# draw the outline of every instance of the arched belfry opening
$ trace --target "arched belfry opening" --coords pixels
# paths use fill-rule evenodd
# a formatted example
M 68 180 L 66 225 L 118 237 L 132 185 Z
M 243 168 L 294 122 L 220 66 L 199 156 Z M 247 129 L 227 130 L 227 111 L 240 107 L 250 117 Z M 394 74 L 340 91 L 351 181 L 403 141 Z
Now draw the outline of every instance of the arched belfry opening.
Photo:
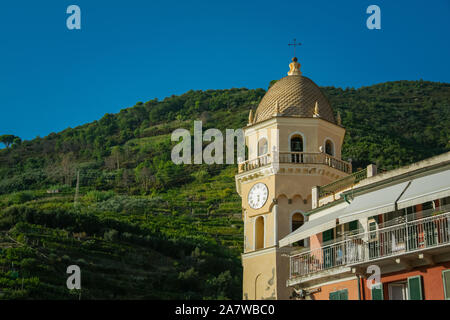
M 268 153 L 268 142 L 266 138 L 263 138 L 258 141 L 258 156 L 260 156 L 264 155 Z
M 291 152 L 303 152 L 303 137 L 300 135 L 295 135 L 291 137 L 290 146 L 291 144 Z
M 297 134 L 291 137 L 290 142 L 290 151 L 294 153 L 291 155 L 292 161 L 292 162 L 296 163 L 300 163 L 303 162 L 303 156 L 304 155 L 300 154 L 304 149 L 304 145 L 303 138 L 301 135 Z
M 328 139 L 327 139 L 325 143 L 325 153 L 331 156 L 335 156 L 334 151 L 334 145 L 332 141 Z
M 264 233 L 265 229 L 264 222 L 264 218 L 262 217 L 257 217 L 255 221 L 255 250 L 261 249 L 264 248 Z

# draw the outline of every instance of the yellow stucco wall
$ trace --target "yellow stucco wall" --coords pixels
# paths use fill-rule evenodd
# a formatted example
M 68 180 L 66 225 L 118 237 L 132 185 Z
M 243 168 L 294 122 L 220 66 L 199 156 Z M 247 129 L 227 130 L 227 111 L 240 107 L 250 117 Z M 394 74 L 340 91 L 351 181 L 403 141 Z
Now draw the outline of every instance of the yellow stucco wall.
M 276 299 L 276 254 L 273 249 L 272 252 L 264 253 L 260 253 L 259 255 L 244 257 L 242 258 L 243 266 L 243 299 L 257 300 L 266 299 Z
M 242 258 L 243 268 L 243 299 L 256 300 L 276 299 L 281 300 L 288 300 L 292 290 L 286 287 L 286 282 L 288 278 L 289 270 L 289 258 L 282 255 L 287 251 L 274 247 L 264 249 L 255 251 L 250 253 L 244 254 Z
M 282 255 L 292 248 L 277 248 L 278 240 L 291 233 L 291 218 L 293 213 L 298 212 L 304 213 L 312 209 L 311 196 L 313 187 L 329 183 L 347 174 L 322 164 L 286 164 L 282 163 L 277 171 L 263 167 L 253 170 L 242 179 L 237 179 L 237 187 L 242 199 L 244 227 L 244 253 L 242 258 L 243 270 L 243 299 L 289 299 L 292 289 L 285 287 L 289 274 L 289 258 Z M 278 117 L 245 129 L 245 137 L 250 160 L 257 158 L 258 141 L 262 138 L 268 139 L 268 153 L 271 155 L 274 145 L 279 152 L 290 152 L 290 137 L 294 134 L 301 134 L 304 142 L 303 152 L 319 153 L 319 146 L 325 147 L 325 140 L 330 139 L 334 145 L 334 157 L 341 159 L 341 146 L 345 132 L 343 128 L 321 119 L 311 118 L 284 118 Z M 269 191 L 267 202 L 261 208 L 256 210 L 249 207 L 248 202 L 248 193 L 255 183 L 265 183 Z M 257 217 L 264 217 L 265 245 L 264 249 L 255 250 L 255 222 Z

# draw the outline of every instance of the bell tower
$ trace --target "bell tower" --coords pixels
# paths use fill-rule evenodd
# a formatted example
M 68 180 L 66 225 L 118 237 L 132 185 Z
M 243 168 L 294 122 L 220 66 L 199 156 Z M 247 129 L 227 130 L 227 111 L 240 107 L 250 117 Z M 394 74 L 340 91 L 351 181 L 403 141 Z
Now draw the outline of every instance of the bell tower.
M 330 183 L 351 173 L 351 164 L 341 159 L 341 151 L 345 130 L 335 119 L 331 106 L 317 85 L 307 77 L 302 76 L 297 58 L 293 58 L 287 76 L 279 80 L 269 88 L 255 112 L 250 111 L 248 125 L 244 128 L 245 142 L 248 149 L 248 159 L 238 164 L 238 173 L 235 178 L 237 190 L 242 199 L 242 209 L 244 225 L 244 251 L 242 255 L 243 273 L 243 299 L 289 299 L 291 293 L 286 284 L 289 274 L 289 258 L 284 256 L 290 252 L 313 244 L 306 240 L 293 246 L 279 248 L 278 241 L 303 224 L 308 218 L 303 214 L 312 208 L 312 188 Z

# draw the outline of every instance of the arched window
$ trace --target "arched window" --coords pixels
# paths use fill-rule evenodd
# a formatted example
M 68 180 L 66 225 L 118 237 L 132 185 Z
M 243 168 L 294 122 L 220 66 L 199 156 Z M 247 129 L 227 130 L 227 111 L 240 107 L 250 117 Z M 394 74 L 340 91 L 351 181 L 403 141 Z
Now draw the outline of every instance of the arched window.
M 303 225 L 303 215 L 301 213 L 297 212 L 298 213 L 293 214 L 292 219 L 292 231 L 294 231 Z
M 291 152 L 303 152 L 303 139 L 301 135 L 294 135 L 293 137 L 292 135 L 290 142 L 290 146 Z M 298 163 L 302 163 L 303 161 L 303 155 L 301 154 L 292 154 L 291 157 L 292 162 Z
M 255 250 L 261 249 L 264 248 L 264 218 L 262 217 L 258 217 L 255 221 Z
M 303 215 L 299 212 L 292 214 L 291 222 L 291 226 L 292 232 L 296 230 L 303 225 L 304 221 Z M 304 240 L 297 241 L 299 242 L 294 243 L 295 246 L 304 246 Z
M 334 145 L 332 141 L 327 139 L 325 143 L 325 153 L 329 155 L 334 156 Z
M 294 135 L 291 139 L 290 143 L 291 147 L 291 152 L 303 152 L 303 141 L 302 136 L 298 135 Z
M 260 156 L 264 155 L 268 153 L 268 143 L 266 138 L 263 138 L 258 141 L 258 156 Z

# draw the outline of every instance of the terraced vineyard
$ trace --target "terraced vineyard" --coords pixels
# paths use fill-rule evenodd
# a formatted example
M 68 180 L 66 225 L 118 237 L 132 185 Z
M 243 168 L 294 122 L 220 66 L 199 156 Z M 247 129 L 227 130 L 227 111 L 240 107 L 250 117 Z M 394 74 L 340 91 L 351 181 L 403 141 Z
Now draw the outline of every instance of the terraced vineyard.
M 169 157 L 174 143 L 170 141 L 171 132 L 178 128 L 193 129 L 193 120 L 203 120 L 203 128 L 234 129 L 245 126 L 250 108 L 255 109 L 264 93 L 263 89 L 250 90 L 244 89 L 190 91 L 183 95 L 140 103 L 117 114 L 107 114 L 100 120 L 29 141 L 16 140 L 10 147 L 0 150 L 0 299 L 240 299 L 242 278 L 240 255 L 243 245 L 243 226 L 241 218 L 241 201 L 235 190 L 236 165 L 174 165 Z M 323 88 L 336 112 L 340 111 L 346 132 L 343 159 L 352 158 L 354 170 L 375 162 L 379 168 L 389 169 L 420 160 L 450 150 L 450 85 L 423 81 L 398 81 L 357 89 Z M 83 289 L 71 291 L 66 288 L 67 267 L 74 264 L 81 267 Z

